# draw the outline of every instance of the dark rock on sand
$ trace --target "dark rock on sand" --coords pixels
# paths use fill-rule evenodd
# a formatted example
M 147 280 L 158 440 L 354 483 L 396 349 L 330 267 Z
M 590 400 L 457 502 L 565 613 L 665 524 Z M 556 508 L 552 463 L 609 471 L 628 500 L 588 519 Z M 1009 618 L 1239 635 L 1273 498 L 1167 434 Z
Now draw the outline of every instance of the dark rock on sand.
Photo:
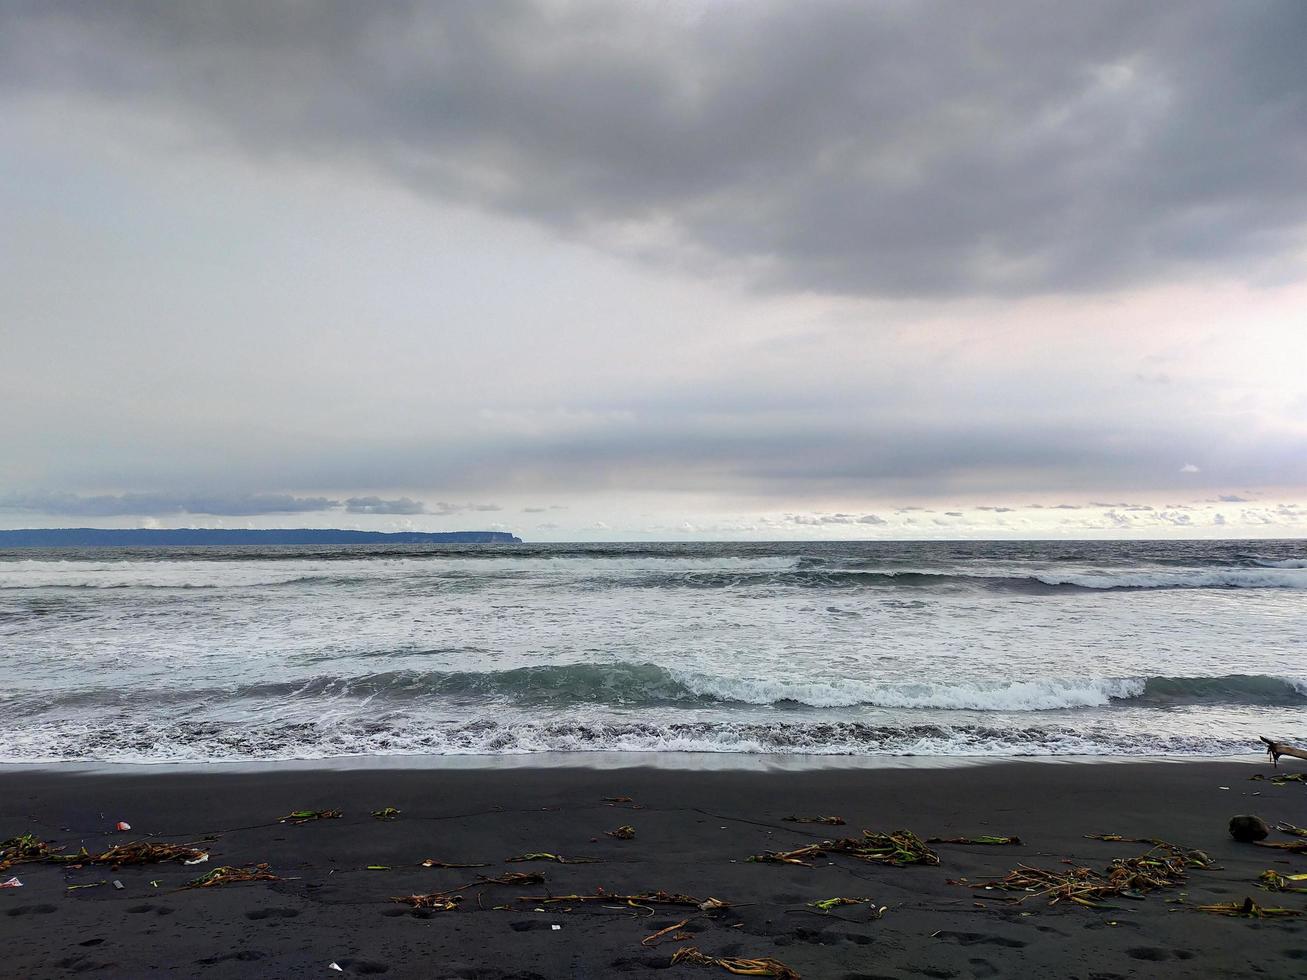
M 1236 841 L 1245 842 L 1253 842 L 1266 839 L 1269 834 L 1269 827 L 1261 818 L 1254 815 L 1236 815 L 1231 818 L 1229 824 L 1229 833 Z

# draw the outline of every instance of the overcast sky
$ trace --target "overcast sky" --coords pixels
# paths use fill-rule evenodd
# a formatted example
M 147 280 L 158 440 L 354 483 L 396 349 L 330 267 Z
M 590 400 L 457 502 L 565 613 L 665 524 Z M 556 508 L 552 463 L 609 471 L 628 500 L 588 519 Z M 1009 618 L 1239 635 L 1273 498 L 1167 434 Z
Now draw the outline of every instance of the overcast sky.
M 1307 2 L 780 2 L 506 3 L 6 2 L 0 17 L 0 526 L 340 526 L 392 529 L 508 528 L 528 539 L 1047 536 L 1303 536 L 1307 522 Z

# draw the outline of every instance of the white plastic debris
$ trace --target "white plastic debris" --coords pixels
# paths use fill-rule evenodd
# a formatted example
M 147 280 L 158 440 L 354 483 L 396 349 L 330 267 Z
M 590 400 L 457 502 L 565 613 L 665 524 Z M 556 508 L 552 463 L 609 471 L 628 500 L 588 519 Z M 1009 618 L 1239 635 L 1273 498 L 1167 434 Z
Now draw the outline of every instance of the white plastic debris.
M 206 851 L 198 857 L 192 860 L 183 861 L 185 865 L 196 865 L 204 863 L 209 860 L 209 855 Z
M 6 881 L 0 883 L 0 888 L 15 888 L 22 887 L 23 883 L 16 877 L 12 877 Z
M 121 831 L 131 831 L 131 825 L 125 821 L 119 821 L 116 825 L 116 830 Z
M 333 961 L 329 964 L 328 968 L 340 972 L 344 972 L 342 967 L 337 963 Z
M 123 884 L 120 880 L 115 880 L 112 881 L 113 888 L 116 890 L 123 890 L 125 886 Z
M 560 931 L 562 927 L 558 924 L 551 924 L 551 931 Z

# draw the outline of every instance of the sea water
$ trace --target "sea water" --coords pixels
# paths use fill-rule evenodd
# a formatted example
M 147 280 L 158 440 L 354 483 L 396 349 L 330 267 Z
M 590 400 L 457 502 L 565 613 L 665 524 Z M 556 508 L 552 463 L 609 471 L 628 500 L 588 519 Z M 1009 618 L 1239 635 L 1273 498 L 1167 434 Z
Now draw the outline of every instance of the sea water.
M 0 552 L 0 762 L 95 760 L 126 762 L 316 759 L 366 755 L 519 754 L 541 752 L 688 752 L 890 756 L 1209 755 L 1256 751 L 1258 735 L 1307 741 L 1307 542 L 936 542 L 233 548 Z

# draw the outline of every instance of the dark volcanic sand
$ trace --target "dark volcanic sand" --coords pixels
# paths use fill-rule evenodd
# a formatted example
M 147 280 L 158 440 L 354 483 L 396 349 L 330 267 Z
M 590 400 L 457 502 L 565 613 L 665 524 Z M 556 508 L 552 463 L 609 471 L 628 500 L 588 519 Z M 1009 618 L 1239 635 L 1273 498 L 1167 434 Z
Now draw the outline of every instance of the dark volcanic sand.
M 177 773 L 159 769 L 102 775 L 30 770 L 0 772 L 0 839 L 30 831 L 70 849 L 148 837 L 187 842 L 216 833 L 208 865 L 79 870 L 32 864 L 12 868 L 26 887 L 0 891 L 0 976 L 9 977 L 101 976 L 306 977 L 358 976 L 482 978 L 730 977 L 718 968 L 668 964 L 680 941 L 644 948 L 640 939 L 687 916 L 693 944 L 714 955 L 775 956 L 807 978 L 1304 976 L 1307 972 L 1307 919 L 1256 921 L 1208 916 L 1170 901 L 1184 892 L 1190 904 L 1253 898 L 1261 904 L 1307 908 L 1307 896 L 1261 892 L 1254 883 L 1261 870 L 1307 871 L 1307 858 L 1230 841 L 1225 824 L 1235 812 L 1307 825 L 1307 786 L 1248 781 L 1270 767 L 1236 763 L 1004 764 L 956 768 L 725 772 L 571 768 Z M 1121 903 L 1123 912 L 997 901 L 999 894 L 950 885 L 947 879 L 1001 874 L 1018 862 L 1057 868 L 1064 857 L 1097 867 L 1147 846 L 1085 840 L 1094 832 L 1157 837 L 1209 851 L 1221 870 L 1191 871 L 1189 887 Z M 817 869 L 745 862 L 748 855 L 829 835 L 821 828 L 781 822 L 792 814 L 841 814 L 849 823 L 830 835 L 905 827 L 925 835 L 1019 834 L 1023 848 L 939 845 L 940 867 L 882 867 L 840 857 Z M 598 885 L 612 892 L 658 890 L 717 897 L 742 907 L 714 917 L 674 908 L 647 911 L 579 905 L 540 912 L 518 894 L 593 892 Z M 437 890 L 510 870 L 546 873 L 546 886 L 473 889 L 459 911 L 415 915 L 388 897 Z M 265 861 L 290 880 L 180 892 L 177 886 L 215 865 Z M 839 895 L 869 896 L 889 910 L 872 922 L 864 906 L 815 915 L 804 903 Z M 505 864 L 503 859 L 529 850 L 600 859 L 598 864 Z M 342 808 L 343 818 L 301 827 L 276 823 L 290 809 Z M 427 856 L 449 862 L 489 862 L 481 871 L 419 868 Z M 125 887 L 66 891 L 68 883 L 117 878 Z M 385 805 L 402 808 L 396 822 L 378 823 L 368 813 Z M 603 833 L 625 823 L 637 828 L 635 840 L 613 840 Z M 630 795 L 642 808 L 605 805 L 602 796 Z M 132 823 L 131 833 L 106 832 L 119 819 Z

